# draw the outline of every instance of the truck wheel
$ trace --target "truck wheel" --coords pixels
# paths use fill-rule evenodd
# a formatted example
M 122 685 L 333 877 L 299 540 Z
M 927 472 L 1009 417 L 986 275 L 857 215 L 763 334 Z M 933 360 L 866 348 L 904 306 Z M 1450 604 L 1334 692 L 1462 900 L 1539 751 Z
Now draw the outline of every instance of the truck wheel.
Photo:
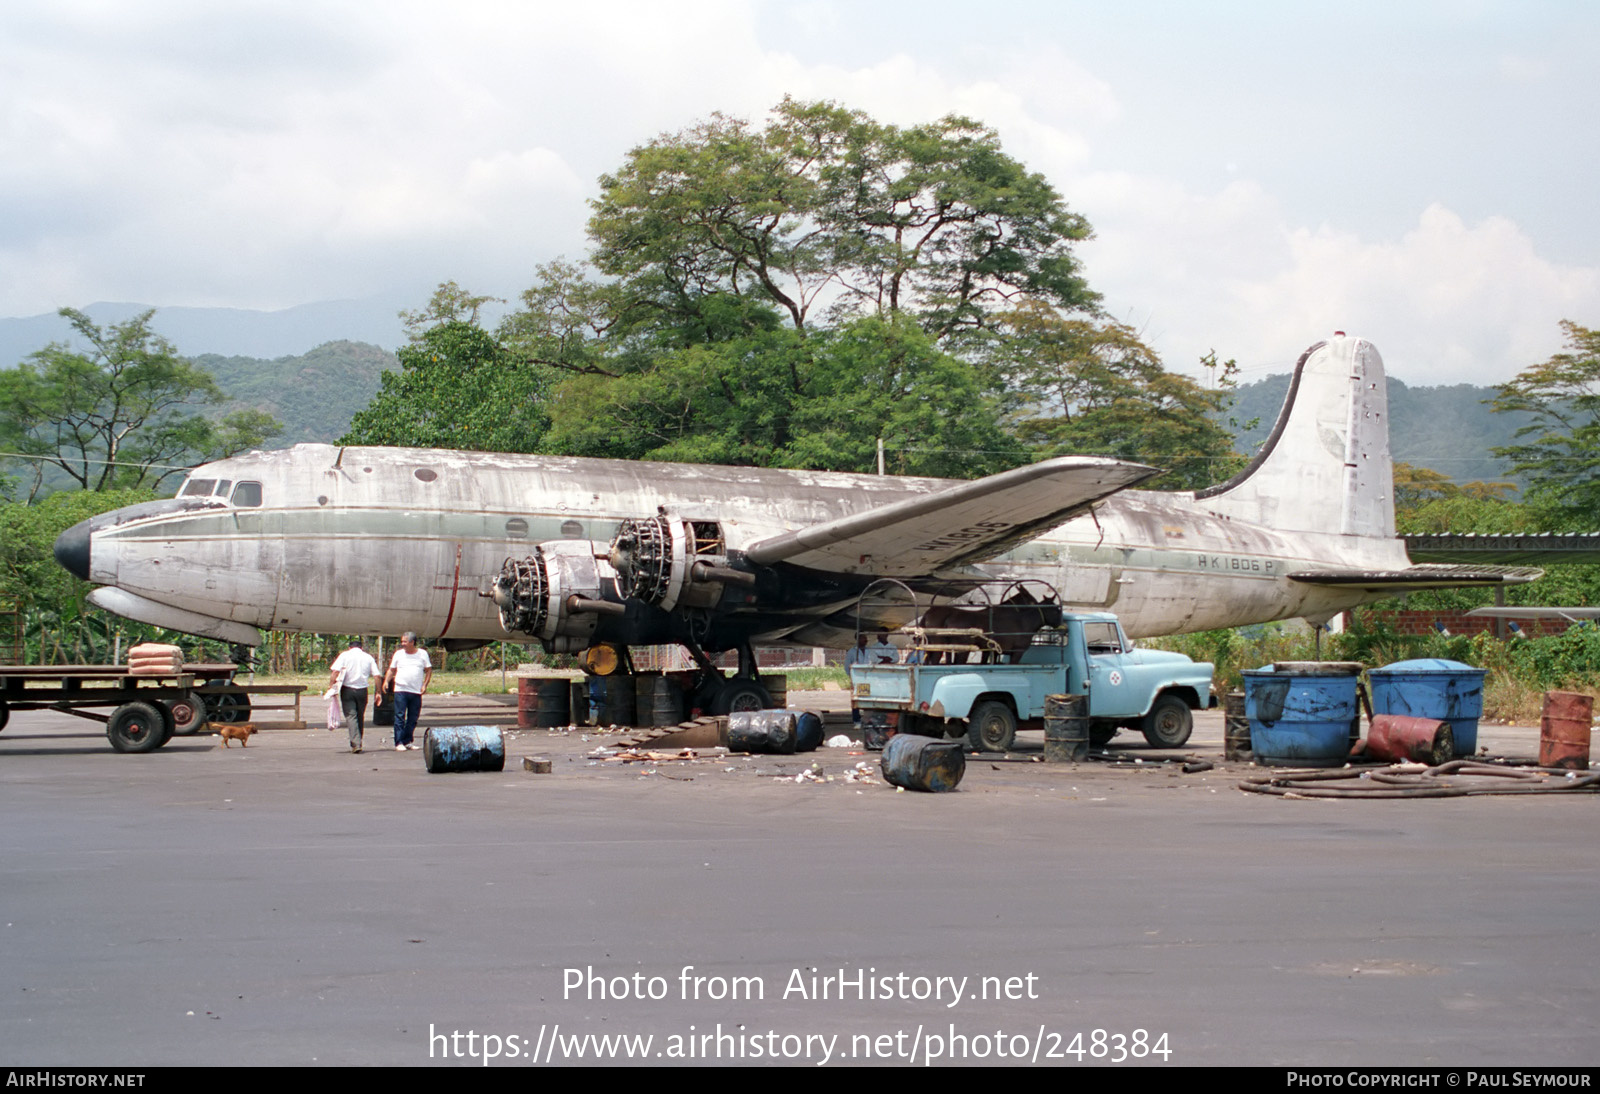
M 1015 743 L 1017 720 L 1011 709 L 1001 702 L 989 701 L 974 706 L 969 717 L 967 735 L 969 745 L 977 752 L 1005 752 L 1011 750 Z
M 9 719 L 9 705 L 0 700 L 0 730 L 3 730 L 8 723 Z
M 1103 748 L 1117 735 L 1119 727 L 1114 724 L 1106 723 L 1096 723 L 1091 725 L 1089 739 L 1091 747 L 1098 748 Z
M 1142 732 L 1148 743 L 1154 748 L 1178 748 L 1183 746 L 1190 737 L 1193 726 L 1192 713 L 1185 702 L 1173 695 L 1163 695 L 1157 699 L 1142 725 Z
M 116 709 L 108 720 L 106 731 L 109 742 L 116 751 L 127 753 L 150 752 L 162 746 L 169 737 L 165 715 L 153 705 L 143 702 L 130 702 Z

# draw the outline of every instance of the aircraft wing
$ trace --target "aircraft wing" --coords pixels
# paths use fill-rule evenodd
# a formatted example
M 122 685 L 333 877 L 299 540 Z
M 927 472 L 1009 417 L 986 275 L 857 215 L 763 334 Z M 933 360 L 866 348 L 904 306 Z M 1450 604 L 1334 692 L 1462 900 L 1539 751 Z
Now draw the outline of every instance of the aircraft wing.
M 1159 473 L 1159 469 L 1100 457 L 1059 457 L 776 536 L 753 544 L 746 553 L 750 561 L 762 565 L 783 562 L 816 570 L 888 577 L 916 577 L 991 557 L 1081 512 L 1095 502 Z
M 1398 593 L 1410 590 L 1472 586 L 1492 586 L 1524 583 L 1535 580 L 1543 574 L 1542 569 L 1523 567 L 1452 565 L 1417 565 L 1397 570 L 1333 570 L 1292 573 L 1287 575 L 1290 580 L 1306 584 L 1345 587 L 1358 587 L 1375 591 L 1382 590 Z

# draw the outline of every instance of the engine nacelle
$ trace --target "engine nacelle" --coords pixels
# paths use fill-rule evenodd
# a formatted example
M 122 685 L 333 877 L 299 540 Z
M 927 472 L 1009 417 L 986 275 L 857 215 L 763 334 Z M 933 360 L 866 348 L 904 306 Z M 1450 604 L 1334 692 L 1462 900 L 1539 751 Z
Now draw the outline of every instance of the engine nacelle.
M 619 593 L 626 598 L 635 598 L 669 613 L 679 607 L 709 608 L 717 605 L 728 582 L 753 587 L 756 575 L 729 567 L 719 522 L 696 521 L 661 516 L 623 521 L 610 547 L 609 560 L 616 573 Z
M 617 599 L 617 573 L 603 556 L 604 546 L 594 541 L 558 540 L 536 544 L 531 555 L 520 559 L 508 558 L 494 584 L 493 595 L 504 630 L 539 639 L 549 652 L 570 652 L 588 647 L 602 615 L 623 615 L 626 609 Z

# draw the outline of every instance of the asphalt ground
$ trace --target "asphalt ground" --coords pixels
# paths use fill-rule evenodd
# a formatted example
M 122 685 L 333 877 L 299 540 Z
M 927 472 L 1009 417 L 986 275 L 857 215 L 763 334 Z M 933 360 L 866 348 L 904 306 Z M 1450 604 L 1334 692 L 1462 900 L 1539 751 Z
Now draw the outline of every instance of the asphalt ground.
M 151 755 L 115 754 L 95 724 L 46 711 L 16 714 L 0 738 L 0 1061 L 8 1065 L 338 1064 L 540 1066 L 564 1063 L 1033 1063 L 1056 1066 L 1183 1064 L 1545 1066 L 1599 1063 L 1600 802 L 1592 795 L 1381 801 L 1288 800 L 1241 793 L 1236 784 L 1257 769 L 1221 763 L 1221 715 L 1203 714 L 1185 756 L 1217 765 L 1191 775 L 1123 733 L 1125 763 L 1042 764 L 1037 734 L 1009 758 L 973 757 L 957 792 L 923 795 L 845 776 L 876 755 L 828 748 L 806 757 L 614 761 L 615 734 L 533 731 L 509 734 L 504 772 L 428 775 L 420 752 L 347 751 L 341 733 L 266 728 L 243 750 L 208 736 L 178 739 Z M 511 713 L 479 699 L 428 696 L 422 725 Z M 1537 730 L 1484 726 L 1480 742 L 1497 755 L 1533 756 Z M 843 693 L 795 694 L 792 705 L 841 706 Z M 552 774 L 522 771 L 523 756 L 551 758 Z

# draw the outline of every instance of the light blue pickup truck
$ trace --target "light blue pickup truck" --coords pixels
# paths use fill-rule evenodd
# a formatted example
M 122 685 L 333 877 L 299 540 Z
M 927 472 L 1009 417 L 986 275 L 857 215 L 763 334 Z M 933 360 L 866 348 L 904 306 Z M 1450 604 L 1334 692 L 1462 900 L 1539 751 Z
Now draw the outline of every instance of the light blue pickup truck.
M 965 652 L 949 640 L 925 642 L 920 634 L 905 663 L 854 666 L 850 671 L 854 703 L 865 722 L 891 726 L 903 731 L 936 736 L 965 734 L 974 750 L 995 752 L 1010 750 L 1019 728 L 1041 728 L 1046 695 L 1088 694 L 1092 743 L 1103 746 L 1121 728 L 1138 728 L 1154 748 L 1180 748 L 1192 733 L 1192 711 L 1216 705 L 1211 688 L 1214 665 L 1171 652 L 1136 649 L 1112 613 L 1066 613 L 1059 625 L 1039 629 L 1014 663 L 999 663 L 1000 654 L 992 648 L 984 654 L 981 639 Z M 919 663 L 937 655 L 955 661 L 979 656 L 990 663 Z

